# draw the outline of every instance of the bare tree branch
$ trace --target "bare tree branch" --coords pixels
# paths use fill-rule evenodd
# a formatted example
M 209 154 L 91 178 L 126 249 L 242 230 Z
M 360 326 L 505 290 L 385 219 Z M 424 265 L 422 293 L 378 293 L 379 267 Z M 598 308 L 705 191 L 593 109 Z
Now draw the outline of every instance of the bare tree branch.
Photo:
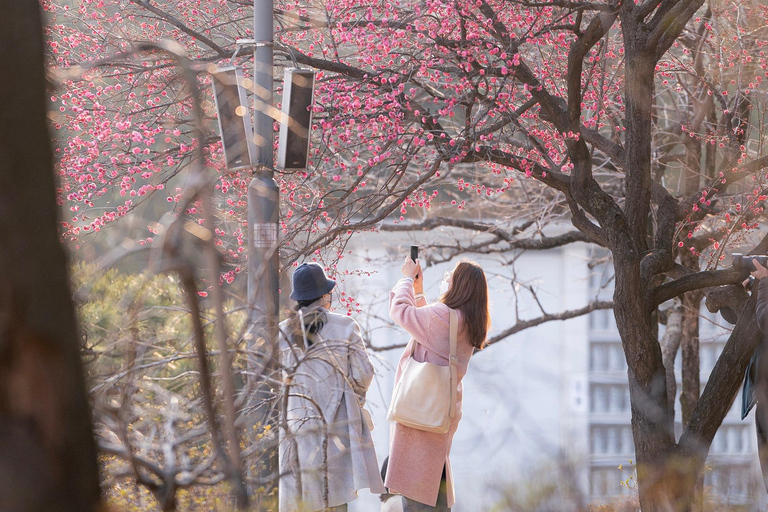
M 651 291 L 650 307 L 654 307 L 682 294 L 687 292 L 715 286 L 738 283 L 747 277 L 748 272 L 730 269 L 726 270 L 704 271 L 690 274 L 681 277 L 672 282 L 663 284 Z
M 488 339 L 488 346 L 496 343 L 512 335 L 525 329 L 537 326 L 547 322 L 554 321 L 571 319 L 600 309 L 613 309 L 613 301 L 596 301 L 584 307 L 573 310 L 569 310 L 553 314 L 546 314 L 538 318 L 519 321 L 513 326 Z
M 202 34 L 192 29 L 175 17 L 151 4 L 149 0 L 129 0 L 133 3 L 155 14 L 164 20 L 170 23 L 188 35 L 201 42 L 213 50 L 221 57 L 226 57 L 232 54 Z
M 693 457 L 698 466 L 702 466 L 707 457 L 708 451 L 715 434 L 732 405 L 733 400 L 737 395 L 743 379 L 746 367 L 760 340 L 761 336 L 755 312 L 757 294 L 756 291 L 742 309 L 739 319 L 711 373 L 704 390 L 680 439 L 677 451 L 682 455 Z
M 382 225 L 380 231 L 404 231 L 408 232 L 415 231 L 427 231 L 443 227 L 457 227 L 463 229 L 493 234 L 497 236 L 502 240 L 511 241 L 515 239 L 515 236 L 524 231 L 532 225 L 534 221 L 527 221 L 520 226 L 514 227 L 511 233 L 503 229 L 498 225 L 469 220 L 444 217 L 433 217 L 419 223 L 411 223 L 389 224 Z

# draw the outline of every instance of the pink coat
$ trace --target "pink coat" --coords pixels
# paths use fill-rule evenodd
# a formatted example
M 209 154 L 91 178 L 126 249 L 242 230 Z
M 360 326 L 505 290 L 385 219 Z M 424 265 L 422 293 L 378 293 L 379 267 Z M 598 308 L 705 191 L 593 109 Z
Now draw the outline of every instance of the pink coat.
M 466 372 L 473 349 L 467 339 L 467 333 L 460 310 L 457 346 L 459 383 L 457 398 L 457 413 L 448 434 L 440 434 L 417 430 L 394 423 L 392 432 L 388 468 L 385 484 L 392 492 L 396 492 L 416 501 L 432 506 L 436 505 L 442 472 L 445 464 L 448 489 L 448 507 L 454 506 L 455 498 L 449 456 L 452 440 L 461 417 L 462 405 L 462 379 Z M 443 303 L 427 304 L 422 298 L 417 305 L 411 280 L 403 279 L 398 282 L 390 293 L 390 317 L 413 337 L 400 358 L 395 378 L 395 386 L 399 380 L 411 349 L 411 344 L 416 343 L 414 358 L 421 363 L 425 361 L 444 366 L 448 366 L 449 346 L 449 308 Z

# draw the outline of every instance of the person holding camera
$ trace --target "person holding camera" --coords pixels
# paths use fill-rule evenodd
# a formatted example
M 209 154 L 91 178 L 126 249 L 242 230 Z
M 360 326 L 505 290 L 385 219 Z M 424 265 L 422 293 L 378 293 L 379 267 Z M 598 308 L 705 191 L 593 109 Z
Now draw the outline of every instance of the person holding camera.
M 453 437 L 461 417 L 462 392 L 461 379 L 466 373 L 470 358 L 474 351 L 483 347 L 490 324 L 487 281 L 483 270 L 478 264 L 468 261 L 459 262 L 453 270 L 445 274 L 438 303 L 428 304 L 424 296 L 422 270 L 418 261 L 407 257 L 400 270 L 404 276 L 390 292 L 389 314 L 394 322 L 405 329 L 412 336 L 400 359 L 395 378 L 396 389 L 409 360 L 432 363 L 444 367 L 450 365 L 450 319 L 453 311 L 457 312 L 456 359 L 454 363 L 458 368 L 458 387 L 451 395 L 456 397 L 455 410 L 446 434 L 416 429 L 395 421 L 391 432 L 389 460 L 385 483 L 390 492 L 404 496 L 404 512 L 447 511 L 453 506 L 455 499 L 449 455 Z M 424 389 L 425 395 L 436 390 Z
M 384 491 L 371 434 L 370 415 L 363 409 L 366 393 L 373 379 L 374 371 L 361 336 L 361 329 L 355 320 L 348 316 L 331 312 L 331 293 L 337 283 L 327 277 L 322 267 L 316 263 L 304 263 L 295 270 L 292 278 L 293 288 L 290 298 L 296 301 L 295 314 L 280 324 L 280 350 L 284 370 L 283 413 L 281 419 L 279 455 L 280 463 L 279 512 L 331 510 L 335 512 L 346 512 L 348 503 L 356 499 L 358 490 L 368 488 L 377 495 Z
M 755 281 L 751 288 L 753 292 L 757 291 L 756 318 L 762 336 L 749 367 L 746 377 L 754 388 L 749 390 L 745 385 L 744 393 L 748 395 L 746 399 L 748 403 L 742 403 L 742 420 L 751 406 L 756 402 L 755 418 L 758 446 L 758 454 L 766 489 L 768 492 L 768 269 L 756 259 L 751 259 L 755 270 L 750 273 Z M 749 289 L 748 282 L 744 281 L 745 286 Z

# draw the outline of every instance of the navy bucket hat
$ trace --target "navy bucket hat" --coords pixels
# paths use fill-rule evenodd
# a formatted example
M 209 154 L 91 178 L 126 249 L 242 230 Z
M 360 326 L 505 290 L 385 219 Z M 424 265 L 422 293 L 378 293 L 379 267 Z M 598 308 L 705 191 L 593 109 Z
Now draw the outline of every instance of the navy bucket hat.
M 310 263 L 304 263 L 295 270 L 292 277 L 293 290 L 290 296 L 291 300 L 300 301 L 314 300 L 328 293 L 335 287 L 336 281 L 328 278 L 323 269 L 319 264 L 312 262 Z

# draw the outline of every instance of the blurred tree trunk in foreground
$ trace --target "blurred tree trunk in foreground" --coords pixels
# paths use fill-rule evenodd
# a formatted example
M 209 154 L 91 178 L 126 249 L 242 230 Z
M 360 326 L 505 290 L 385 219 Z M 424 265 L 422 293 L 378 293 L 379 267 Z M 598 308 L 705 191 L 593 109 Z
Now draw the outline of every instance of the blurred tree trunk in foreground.
M 3 512 L 60 511 L 93 511 L 99 504 L 98 469 L 79 351 L 74 309 L 68 280 L 66 256 L 60 244 L 57 229 L 58 216 L 51 150 L 46 118 L 46 84 L 43 56 L 43 42 L 39 3 L 35 0 L 0 0 L 0 153 L 0 508 Z

